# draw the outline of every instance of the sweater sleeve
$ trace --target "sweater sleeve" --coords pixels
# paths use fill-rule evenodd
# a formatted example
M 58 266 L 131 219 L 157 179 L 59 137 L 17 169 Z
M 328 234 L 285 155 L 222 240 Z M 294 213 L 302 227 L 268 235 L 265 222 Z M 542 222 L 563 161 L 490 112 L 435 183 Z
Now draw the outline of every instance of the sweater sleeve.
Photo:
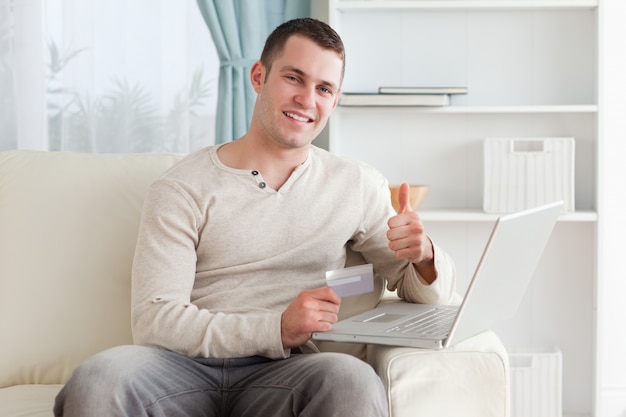
M 258 355 L 276 359 L 286 357 L 289 351 L 282 348 L 281 331 L 281 312 L 263 309 L 255 309 L 214 312 L 207 308 L 198 308 L 190 299 L 196 275 L 196 248 L 199 242 L 199 228 L 202 224 L 200 212 L 189 197 L 174 185 L 161 180 L 151 186 L 145 200 L 132 270 L 132 287 L 131 314 L 133 338 L 137 344 L 159 347 L 195 357 L 211 357 L 228 358 Z
M 433 283 L 427 284 L 419 275 L 414 267 L 410 264 L 407 266 L 406 271 L 402 280 L 398 282 L 397 287 L 398 296 L 407 301 L 431 304 L 448 304 L 452 301 L 455 291 L 455 269 L 454 264 L 448 254 L 441 249 L 440 247 L 433 243 L 434 257 L 435 268 L 437 272 L 437 277 Z

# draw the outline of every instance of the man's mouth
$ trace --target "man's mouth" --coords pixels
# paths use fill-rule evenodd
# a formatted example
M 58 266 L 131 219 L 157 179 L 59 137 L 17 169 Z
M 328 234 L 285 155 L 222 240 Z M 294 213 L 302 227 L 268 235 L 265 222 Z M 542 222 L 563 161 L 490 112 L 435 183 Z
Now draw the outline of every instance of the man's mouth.
M 291 118 L 297 121 L 302 122 L 312 122 L 313 120 L 309 118 L 290 112 L 283 112 L 286 116 Z

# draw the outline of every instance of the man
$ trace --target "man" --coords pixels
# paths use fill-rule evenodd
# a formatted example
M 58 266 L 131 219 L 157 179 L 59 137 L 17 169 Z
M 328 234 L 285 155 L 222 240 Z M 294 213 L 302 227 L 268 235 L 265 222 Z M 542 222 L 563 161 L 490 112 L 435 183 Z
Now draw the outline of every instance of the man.
M 232 143 L 205 148 L 186 157 L 151 186 L 146 198 L 133 267 L 132 324 L 136 346 L 124 346 L 104 351 L 79 366 L 56 400 L 56 416 L 381 416 L 387 415 L 386 395 L 379 379 L 368 365 L 346 354 L 319 353 L 310 339 L 312 332 L 329 330 L 336 321 L 341 299 L 325 282 L 325 271 L 344 267 L 347 247 L 362 254 L 407 302 L 448 303 L 454 288 L 454 268 L 446 254 L 428 240 L 418 215 L 407 207 L 408 190 L 405 186 L 400 200 L 404 208 L 396 216 L 391 207 L 387 182 L 376 170 L 362 164 L 341 159 L 311 145 L 338 102 L 344 69 L 344 49 L 339 36 L 327 25 L 314 19 L 298 19 L 281 24 L 268 38 L 260 61 L 251 66 L 250 79 L 258 95 L 248 133 Z

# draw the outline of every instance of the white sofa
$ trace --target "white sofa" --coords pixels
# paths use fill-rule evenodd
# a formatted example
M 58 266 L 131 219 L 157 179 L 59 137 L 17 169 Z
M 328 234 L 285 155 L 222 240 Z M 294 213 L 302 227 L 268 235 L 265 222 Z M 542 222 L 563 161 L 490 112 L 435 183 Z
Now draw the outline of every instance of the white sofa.
M 55 396 L 76 365 L 96 352 L 116 345 L 132 343 L 129 320 L 130 270 L 142 202 L 148 185 L 170 166 L 180 159 L 180 155 L 158 154 L 85 154 L 64 152 L 0 151 L 0 417 L 50 417 Z M 485 332 L 449 349 L 439 351 L 373 346 L 322 344 L 321 349 L 345 350 L 360 356 L 374 367 L 384 382 L 389 395 L 390 413 L 393 417 L 424 416 L 503 417 L 509 414 L 508 371 L 507 354 L 500 340 L 491 332 Z M 345 299 L 342 310 L 344 316 L 366 309 L 377 303 L 382 292 L 382 284 L 377 282 L 377 293 Z

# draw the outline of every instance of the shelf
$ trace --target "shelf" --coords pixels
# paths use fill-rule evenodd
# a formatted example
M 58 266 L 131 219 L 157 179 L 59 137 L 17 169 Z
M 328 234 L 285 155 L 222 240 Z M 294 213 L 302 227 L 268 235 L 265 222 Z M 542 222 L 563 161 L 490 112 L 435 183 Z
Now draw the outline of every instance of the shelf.
M 418 112 L 431 113 L 475 113 L 490 114 L 499 113 L 522 114 L 555 113 L 597 113 L 598 109 L 598 105 L 524 105 L 520 106 L 514 105 L 506 105 L 504 106 L 455 106 L 433 107 L 403 107 L 381 106 L 337 106 L 344 111 L 351 109 L 356 109 L 361 112 L 363 109 L 372 108 L 379 109 L 388 107 L 397 111 L 400 108 Z
M 499 10 L 506 9 L 592 9 L 598 7 L 598 0 L 417 0 L 413 1 L 407 0 L 367 0 L 363 1 L 353 0 L 338 0 L 336 3 L 336 10 L 361 10 L 398 9 L 402 10 L 417 9 L 427 9 L 431 10 L 444 9 L 454 9 L 458 10 L 479 9 Z
M 349 55 L 343 88 L 346 92 L 377 92 L 380 86 L 433 86 L 460 85 L 468 87 L 468 94 L 451 96 L 449 105 L 438 107 L 337 106 L 329 122 L 327 142 L 332 153 L 362 161 L 376 168 L 393 183 L 409 182 L 430 184 L 432 192 L 418 212 L 425 225 L 454 260 L 459 272 L 459 287 L 468 284 L 475 263 L 494 223 L 504 214 L 483 212 L 484 139 L 512 137 L 573 137 L 577 141 L 574 174 L 577 211 L 561 214 L 542 263 L 538 265 L 535 281 L 514 319 L 498 333 L 508 346 L 559 346 L 569 359 L 563 367 L 563 380 L 573 381 L 562 388 L 563 416 L 594 416 L 595 366 L 597 359 L 593 343 L 579 343 L 579 332 L 591 342 L 596 328 L 594 288 L 601 288 L 598 278 L 596 235 L 605 230 L 606 212 L 597 213 L 604 168 L 602 157 L 606 145 L 601 128 L 606 119 L 602 87 L 598 82 L 603 56 L 600 42 L 618 36 L 599 30 L 607 19 L 606 0 L 314 0 L 312 4 L 341 35 Z M 583 324 L 576 335 L 562 323 L 573 316 Z M 568 288 L 568 297 L 562 297 L 562 288 Z
M 420 217 L 423 221 L 452 222 L 493 222 L 502 214 L 486 213 L 481 210 L 451 210 L 426 210 L 422 211 L 418 210 Z M 567 213 L 560 215 L 558 221 L 561 222 L 593 222 L 597 221 L 597 214 L 593 211 L 576 211 L 578 212 Z

